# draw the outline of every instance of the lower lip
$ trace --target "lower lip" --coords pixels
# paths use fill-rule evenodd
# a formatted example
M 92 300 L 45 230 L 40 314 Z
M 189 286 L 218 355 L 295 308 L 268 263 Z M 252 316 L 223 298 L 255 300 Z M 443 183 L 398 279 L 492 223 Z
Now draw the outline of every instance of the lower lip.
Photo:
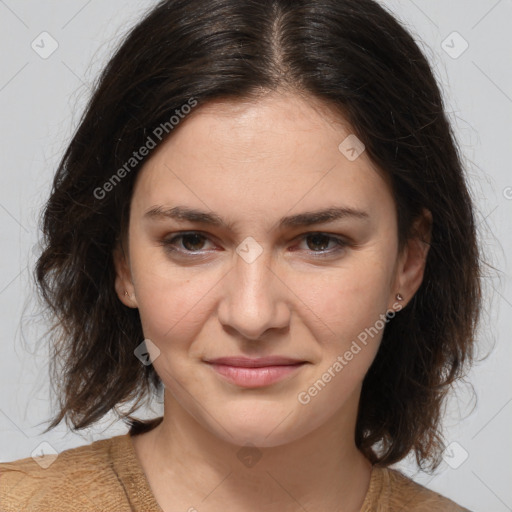
M 220 364 L 210 363 L 210 366 L 219 374 L 232 383 L 240 387 L 255 388 L 267 386 L 280 381 L 295 372 L 306 363 L 301 363 L 293 365 L 287 365 L 260 367 L 256 368 L 252 367 L 237 367 Z

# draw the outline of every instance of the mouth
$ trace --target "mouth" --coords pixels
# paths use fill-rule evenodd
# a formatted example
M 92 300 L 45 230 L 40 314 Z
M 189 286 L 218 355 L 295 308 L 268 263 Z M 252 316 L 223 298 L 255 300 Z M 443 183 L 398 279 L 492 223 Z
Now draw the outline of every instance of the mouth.
M 215 371 L 215 373 L 225 380 L 240 387 L 249 388 L 255 388 L 268 386 L 283 380 L 287 377 L 292 376 L 308 362 L 295 359 L 278 356 L 272 357 L 256 358 L 234 357 L 227 357 L 204 361 Z

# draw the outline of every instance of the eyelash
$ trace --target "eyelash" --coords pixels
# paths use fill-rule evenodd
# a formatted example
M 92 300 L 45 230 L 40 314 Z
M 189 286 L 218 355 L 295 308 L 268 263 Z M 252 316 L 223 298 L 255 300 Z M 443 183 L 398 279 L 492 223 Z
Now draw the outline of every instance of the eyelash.
M 208 240 L 208 236 L 205 235 L 198 231 L 189 231 L 185 232 L 181 232 L 169 239 L 164 239 L 159 242 L 164 247 L 166 251 L 174 253 L 180 253 L 180 255 L 193 258 L 205 255 L 199 251 L 195 252 L 176 248 L 175 243 L 180 239 L 182 239 L 187 236 L 191 236 L 195 235 L 207 240 Z M 325 258 L 337 254 L 345 249 L 350 244 L 346 241 L 338 237 L 322 232 L 310 232 L 302 235 L 301 237 L 301 241 L 306 239 L 306 238 L 320 235 L 329 239 L 329 242 L 333 241 L 337 246 L 334 250 L 326 251 L 308 251 L 316 258 Z

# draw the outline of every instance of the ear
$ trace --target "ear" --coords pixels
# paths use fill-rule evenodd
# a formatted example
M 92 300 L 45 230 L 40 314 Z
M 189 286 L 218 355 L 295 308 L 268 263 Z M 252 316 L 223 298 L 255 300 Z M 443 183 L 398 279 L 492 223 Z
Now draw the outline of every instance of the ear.
M 431 212 L 427 209 L 423 209 L 422 213 L 414 222 L 411 235 L 398 259 L 396 270 L 394 287 L 391 291 L 392 293 L 391 302 L 396 304 L 396 293 L 400 293 L 404 297 L 404 301 L 399 303 L 404 308 L 412 298 L 422 283 L 427 259 L 428 252 L 430 248 L 433 221 Z
M 129 258 L 122 242 L 118 240 L 112 254 L 116 273 L 115 282 L 115 286 L 116 292 L 120 301 L 127 306 L 133 308 L 137 308 L 138 306 L 135 295 Z

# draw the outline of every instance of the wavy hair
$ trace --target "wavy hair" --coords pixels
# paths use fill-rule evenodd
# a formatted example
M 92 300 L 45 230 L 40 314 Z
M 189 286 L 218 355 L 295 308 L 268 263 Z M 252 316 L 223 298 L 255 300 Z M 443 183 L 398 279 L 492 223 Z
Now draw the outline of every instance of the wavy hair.
M 350 124 L 373 163 L 389 177 L 395 198 L 400 248 L 413 235 L 411 228 L 424 207 L 433 214 L 432 235 L 422 284 L 410 302 L 386 326 L 379 351 L 364 380 L 355 433 L 356 445 L 372 463 L 386 466 L 402 459 L 413 450 L 421 467 L 438 465 L 442 446 L 441 412 L 446 393 L 472 360 L 476 328 L 481 307 L 480 256 L 473 205 L 457 143 L 446 114 L 441 91 L 426 58 L 412 36 L 386 9 L 373 0 L 167 0 L 159 2 L 123 39 L 99 77 L 84 114 L 57 169 L 51 193 L 42 214 L 43 250 L 36 264 L 35 277 L 40 294 L 52 317 L 52 378 L 59 391 L 59 410 L 47 430 L 55 427 L 65 418 L 75 431 L 87 427 L 121 405 L 135 400 L 132 409 L 119 417 L 134 426 L 132 414 L 142 401 L 163 386 L 152 365 L 143 366 L 133 353 L 144 338 L 138 311 L 124 306 L 115 294 L 113 249 L 126 234 L 133 184 L 145 157 L 126 168 L 133 155 L 161 125 L 169 128 L 158 144 L 173 135 L 168 120 L 193 98 L 199 105 L 215 99 L 240 100 L 283 88 L 321 100 Z M 101 195 L 116 172 L 123 177 Z

